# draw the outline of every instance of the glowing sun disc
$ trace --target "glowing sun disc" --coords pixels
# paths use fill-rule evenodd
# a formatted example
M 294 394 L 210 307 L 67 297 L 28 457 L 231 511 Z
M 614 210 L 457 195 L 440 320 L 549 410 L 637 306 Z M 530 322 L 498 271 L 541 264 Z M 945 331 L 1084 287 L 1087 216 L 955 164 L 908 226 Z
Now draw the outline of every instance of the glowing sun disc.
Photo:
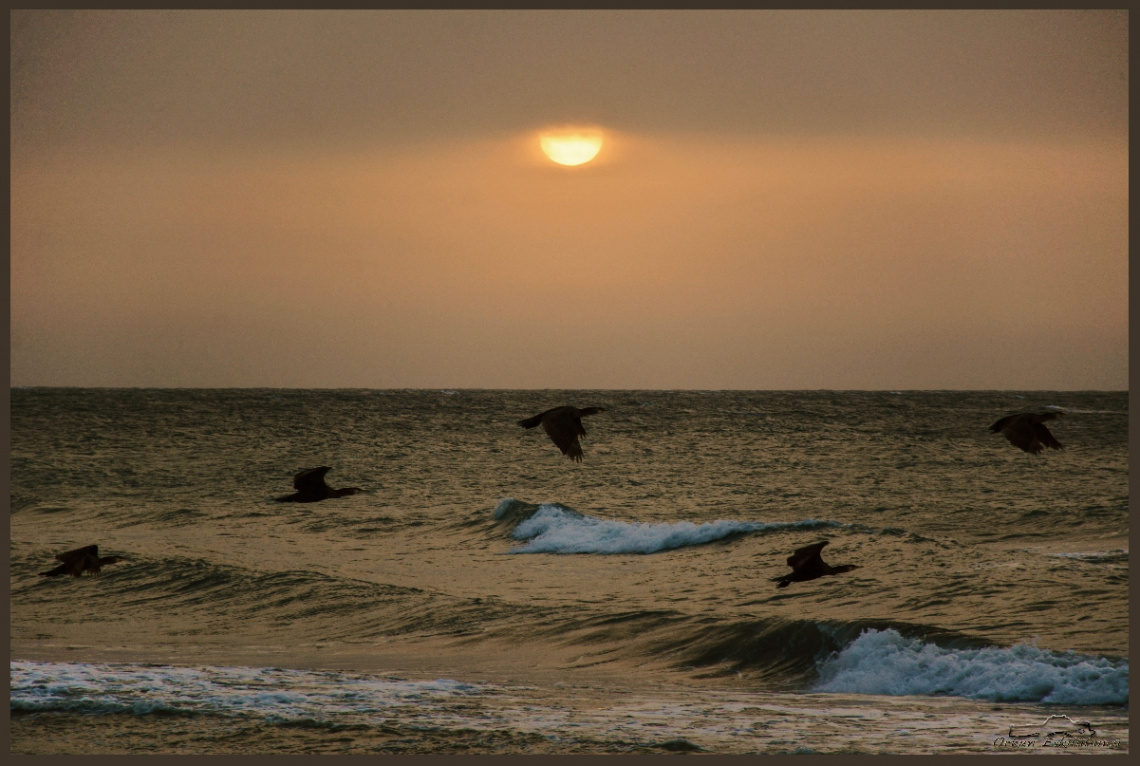
M 562 165 L 571 166 L 580 165 L 590 161 L 598 154 L 602 146 L 603 140 L 601 134 L 597 132 L 570 132 L 545 134 L 540 137 L 540 143 L 542 150 L 550 160 Z

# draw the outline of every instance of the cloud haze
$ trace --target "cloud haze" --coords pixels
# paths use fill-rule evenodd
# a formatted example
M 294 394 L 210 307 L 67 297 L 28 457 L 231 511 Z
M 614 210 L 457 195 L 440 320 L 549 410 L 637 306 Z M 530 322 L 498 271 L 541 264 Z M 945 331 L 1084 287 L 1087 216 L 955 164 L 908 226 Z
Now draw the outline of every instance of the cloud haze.
M 1113 12 L 17 12 L 13 22 L 12 205 L 12 383 L 16 385 L 583 388 L 1127 388 L 1127 15 Z M 537 130 L 564 121 L 599 125 L 608 137 L 598 160 L 580 168 L 557 167 L 537 154 Z

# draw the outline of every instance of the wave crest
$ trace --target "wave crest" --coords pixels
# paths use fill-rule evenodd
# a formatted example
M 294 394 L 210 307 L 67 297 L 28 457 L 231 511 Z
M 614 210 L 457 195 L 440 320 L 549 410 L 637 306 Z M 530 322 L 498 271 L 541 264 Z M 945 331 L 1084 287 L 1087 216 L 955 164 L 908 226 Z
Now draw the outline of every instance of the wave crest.
M 1128 661 L 1065 652 L 1053 652 L 1028 644 L 970 649 L 947 648 L 904 636 L 892 629 L 868 629 L 841 651 L 822 662 L 819 668 L 820 681 L 813 691 L 822 692 L 891 695 L 945 695 L 997 701 L 1015 701 L 1079 705 L 1128 704 Z
M 720 520 L 698 524 L 687 521 L 663 523 L 631 522 L 593 517 L 556 503 L 532 505 L 509 498 L 500 501 L 495 511 L 496 520 L 514 522 L 513 539 L 528 541 L 523 545 L 512 549 L 511 553 L 604 554 L 647 554 L 713 542 L 740 535 L 781 530 L 801 531 L 828 528 L 843 528 L 847 526 L 838 522 L 809 519 L 791 522 L 759 522 Z

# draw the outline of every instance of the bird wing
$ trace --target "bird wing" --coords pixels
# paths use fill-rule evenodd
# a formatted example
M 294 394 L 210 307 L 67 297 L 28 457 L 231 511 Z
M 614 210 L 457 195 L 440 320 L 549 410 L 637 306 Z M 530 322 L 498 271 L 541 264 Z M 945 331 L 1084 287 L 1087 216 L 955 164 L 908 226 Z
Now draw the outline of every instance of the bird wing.
M 1033 433 L 1037 441 L 1053 449 L 1063 449 L 1063 447 L 1055 438 L 1043 423 L 1038 422 L 1033 425 Z
M 80 573 L 84 572 L 84 571 L 92 573 L 94 575 L 99 575 L 101 571 L 101 562 L 98 556 L 89 555 L 82 560 L 80 567 Z
M 552 416 L 547 417 L 542 420 L 543 428 L 552 441 L 562 452 L 577 461 L 581 461 L 582 451 L 577 438 L 581 427 L 578 421 L 565 412 Z
M 295 489 L 300 491 L 311 490 L 319 490 L 327 486 L 324 481 L 324 477 L 331 468 L 327 466 L 322 466 L 305 470 L 294 475 L 293 480 L 293 485 Z
M 588 407 L 583 409 L 576 409 L 570 408 L 578 430 L 578 434 L 583 436 L 588 434 L 581 422 L 582 417 L 588 416 L 604 412 L 604 408 L 596 407 Z
M 562 413 L 567 413 L 573 410 L 572 407 L 564 405 L 548 409 L 532 417 L 518 421 L 518 425 L 528 429 L 533 428 L 537 426 L 549 417 L 555 417 Z
M 805 561 L 794 571 L 804 580 L 811 580 L 831 573 L 831 568 L 818 556 L 814 558 Z
M 820 553 L 829 542 L 825 540 L 818 543 L 802 547 L 796 550 L 787 560 L 787 565 L 797 571 L 804 568 L 805 563 L 814 558 L 819 560 L 821 564 Z
M 98 545 L 90 545 L 84 547 L 61 553 L 56 555 L 56 560 L 63 562 L 68 565 L 72 565 L 78 562 L 82 562 L 88 555 L 98 557 Z
M 1043 447 L 1036 434 L 1037 424 L 1033 423 L 1029 418 L 1021 416 L 1015 416 L 1008 421 L 1001 430 L 1003 434 L 1011 444 L 1031 454 L 1036 454 L 1042 451 Z

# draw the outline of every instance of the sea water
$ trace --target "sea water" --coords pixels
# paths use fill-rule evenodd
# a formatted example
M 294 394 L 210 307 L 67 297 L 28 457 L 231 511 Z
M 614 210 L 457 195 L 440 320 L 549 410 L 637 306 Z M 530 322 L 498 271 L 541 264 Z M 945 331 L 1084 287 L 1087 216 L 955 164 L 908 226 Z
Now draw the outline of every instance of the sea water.
M 13 389 L 10 563 L 12 752 L 991 752 L 1005 750 L 1116 752 L 1127 749 L 1128 659 L 1128 394 L 1108 392 L 924 392 L 188 390 Z M 516 421 L 562 403 L 607 409 L 586 419 L 581 465 L 564 458 L 540 429 L 522 430 Z M 987 428 L 1006 413 L 1045 407 L 1065 413 L 1048 425 L 1065 449 L 1028 456 Z M 312 504 L 276 503 L 299 470 L 328 464 L 330 485 L 361 487 L 364 493 Z M 860 567 L 842 575 L 775 588 L 793 549 L 822 540 L 826 562 Z M 126 559 L 95 577 L 43 578 L 57 552 L 89 544 Z

